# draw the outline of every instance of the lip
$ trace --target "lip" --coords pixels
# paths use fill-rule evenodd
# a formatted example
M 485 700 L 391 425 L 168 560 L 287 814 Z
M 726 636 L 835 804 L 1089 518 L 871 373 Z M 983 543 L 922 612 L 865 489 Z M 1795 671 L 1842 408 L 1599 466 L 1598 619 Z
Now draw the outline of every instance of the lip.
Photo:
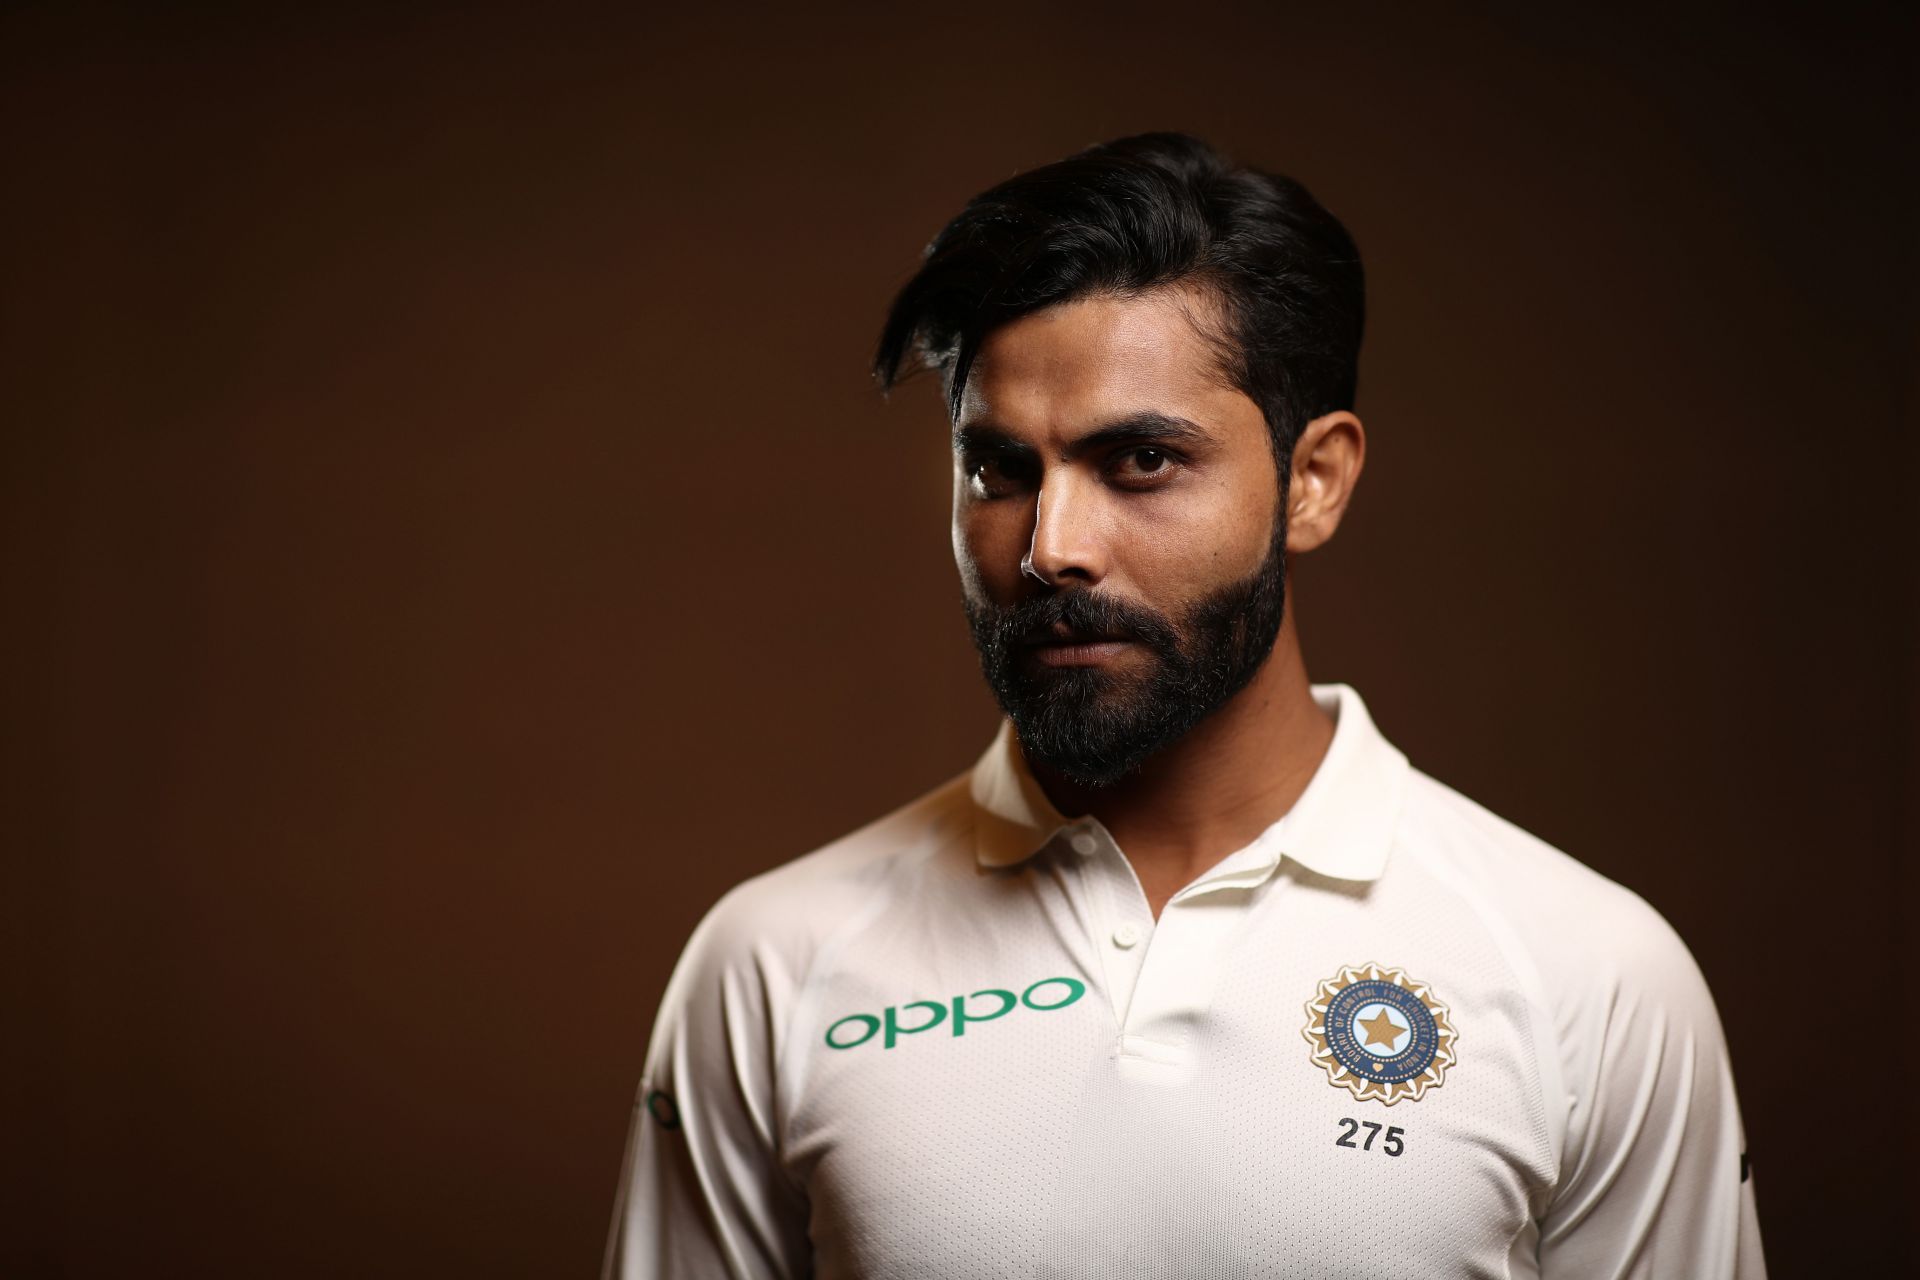
M 1019 642 L 1027 647 L 1092 644 L 1101 642 L 1125 640 L 1125 636 L 1105 633 L 1074 633 L 1063 623 L 1056 623 L 1043 629 L 1027 632 Z
M 1111 660 L 1126 650 L 1134 642 L 1118 639 L 1101 639 L 1084 642 L 1064 643 L 1055 641 L 1043 642 L 1029 645 L 1028 650 L 1040 663 L 1053 666 L 1070 666 L 1097 665 Z

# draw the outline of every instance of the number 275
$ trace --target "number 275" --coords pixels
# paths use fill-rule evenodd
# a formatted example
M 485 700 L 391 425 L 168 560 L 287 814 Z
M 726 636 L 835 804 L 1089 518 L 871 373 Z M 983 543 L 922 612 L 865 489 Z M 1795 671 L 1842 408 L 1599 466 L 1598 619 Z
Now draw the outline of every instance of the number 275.
M 1361 1122 L 1348 1118 L 1341 1118 L 1339 1123 L 1343 1131 L 1336 1141 L 1337 1146 L 1371 1151 L 1383 1128 L 1381 1124 L 1374 1122 Z M 1397 1127 L 1385 1127 L 1385 1138 L 1381 1142 L 1381 1148 L 1389 1157 L 1399 1157 L 1403 1152 L 1403 1129 Z M 1353 1141 L 1362 1127 L 1369 1131 L 1363 1142 Z

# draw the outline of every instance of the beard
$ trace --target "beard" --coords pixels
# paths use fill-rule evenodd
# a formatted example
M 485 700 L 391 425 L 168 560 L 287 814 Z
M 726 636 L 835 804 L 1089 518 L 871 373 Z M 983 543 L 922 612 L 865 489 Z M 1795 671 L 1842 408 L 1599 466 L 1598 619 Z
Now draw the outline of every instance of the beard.
M 985 676 L 999 705 L 1013 723 L 1028 761 L 1049 766 L 1068 780 L 1084 787 L 1105 788 L 1118 784 L 1224 704 L 1252 679 L 1272 651 L 1283 619 L 1286 581 L 1284 495 L 1265 560 L 1252 574 L 1196 601 L 1177 624 L 1155 610 L 1087 589 L 1060 590 L 1004 608 L 967 599 L 964 605 Z M 1022 638 L 1061 622 L 1077 634 L 1106 634 L 1133 641 L 1147 651 L 1150 664 L 1144 674 L 1116 673 L 1100 665 L 1049 667 L 1025 651 Z

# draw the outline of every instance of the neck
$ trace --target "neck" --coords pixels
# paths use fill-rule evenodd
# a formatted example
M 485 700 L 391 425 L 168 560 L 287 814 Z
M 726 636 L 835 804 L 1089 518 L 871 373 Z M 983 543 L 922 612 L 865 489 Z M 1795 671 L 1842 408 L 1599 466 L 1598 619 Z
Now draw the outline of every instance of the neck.
M 1156 918 L 1171 895 L 1228 855 L 1246 846 L 1289 810 L 1310 781 L 1333 737 L 1334 721 L 1312 698 L 1289 602 L 1273 650 L 1252 681 L 1179 740 L 1153 756 L 1128 780 L 1109 789 L 1077 786 L 1046 766 L 1032 766 L 1033 775 L 1055 807 L 1065 815 L 1092 814 L 1112 833 L 1140 880 Z

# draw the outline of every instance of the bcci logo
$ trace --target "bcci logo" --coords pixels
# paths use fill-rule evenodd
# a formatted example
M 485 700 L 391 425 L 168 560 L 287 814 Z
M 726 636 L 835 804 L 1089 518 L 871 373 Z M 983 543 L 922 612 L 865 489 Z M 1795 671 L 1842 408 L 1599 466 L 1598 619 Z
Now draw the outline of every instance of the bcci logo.
M 1307 1006 L 1308 1021 L 1302 1033 L 1312 1046 L 1313 1063 L 1325 1068 L 1333 1086 L 1349 1089 L 1358 1100 L 1375 1099 L 1389 1106 L 1404 1098 L 1418 1101 L 1427 1089 L 1441 1085 L 1447 1069 L 1455 1064 L 1456 1033 L 1448 1019 L 1448 1011 L 1429 987 L 1396 968 L 1365 964 L 1341 969 L 1336 977 L 1321 982 Z

